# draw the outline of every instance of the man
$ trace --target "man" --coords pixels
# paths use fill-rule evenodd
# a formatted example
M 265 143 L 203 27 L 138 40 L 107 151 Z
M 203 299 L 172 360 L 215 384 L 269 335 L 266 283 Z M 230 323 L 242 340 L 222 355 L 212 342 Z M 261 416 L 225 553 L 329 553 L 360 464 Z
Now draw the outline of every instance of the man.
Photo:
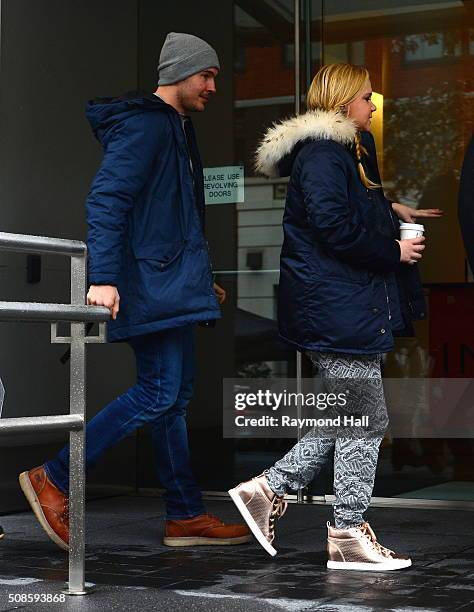
M 88 423 L 86 431 L 86 469 L 96 464 L 105 450 L 145 423 L 151 423 L 157 474 L 166 491 L 166 519 L 164 544 L 174 546 L 205 544 L 240 544 L 250 540 L 249 530 L 244 525 L 228 525 L 205 512 L 199 487 L 191 470 L 185 417 L 187 405 L 192 395 L 194 362 L 193 329 L 196 323 L 213 321 L 221 315 L 216 296 L 222 304 L 226 293 L 213 283 L 207 245 L 204 235 L 204 194 L 202 166 L 191 122 L 186 113 L 203 111 L 215 90 L 215 79 L 220 68 L 216 51 L 204 41 L 189 34 L 169 33 L 160 54 L 158 87 L 154 95 L 129 94 L 117 99 L 100 99 L 88 104 L 87 116 L 104 149 L 104 157 L 87 199 L 89 278 L 88 304 L 103 305 L 111 309 L 112 319 L 108 326 L 109 341 L 127 340 L 135 352 L 137 367 L 137 384 L 107 406 Z M 20 484 L 40 523 L 52 540 L 63 549 L 68 549 L 69 533 L 68 509 L 69 451 L 67 445 L 53 460 L 20 476 Z

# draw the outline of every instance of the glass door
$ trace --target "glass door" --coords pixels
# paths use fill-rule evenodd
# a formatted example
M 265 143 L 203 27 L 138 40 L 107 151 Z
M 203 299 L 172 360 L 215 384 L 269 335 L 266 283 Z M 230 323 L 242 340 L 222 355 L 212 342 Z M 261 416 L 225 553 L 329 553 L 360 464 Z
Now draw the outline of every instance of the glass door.
M 459 176 L 464 153 L 472 134 L 473 118 L 474 21 L 471 3 L 413 0 L 356 2 L 351 0 L 326 0 L 323 25 L 324 33 L 323 57 L 324 63 L 349 62 L 366 66 L 370 73 L 376 107 L 373 128 L 384 187 L 389 198 L 415 208 L 440 208 L 444 210 L 443 219 L 425 219 L 427 246 L 420 268 L 429 307 L 428 320 L 416 324 L 416 337 L 397 339 L 395 351 L 387 355 L 384 372 L 386 378 L 472 378 L 474 371 L 474 285 L 467 263 L 457 215 Z M 443 438 L 441 431 L 438 438 L 398 439 L 387 435 L 382 446 L 374 495 L 382 497 L 474 501 L 473 439 Z
M 460 164 L 473 128 L 472 78 L 474 62 L 472 3 L 417 0 L 355 2 L 351 0 L 231 0 L 221 3 L 221 13 L 215 14 L 209 0 L 199 10 L 199 30 L 187 29 L 217 44 L 223 67 L 218 80 L 218 94 L 207 112 L 194 119 L 206 172 L 208 234 L 217 282 L 225 288 L 228 296 L 222 318 L 213 329 L 199 329 L 196 391 L 188 416 L 193 462 L 204 490 L 225 491 L 235 483 L 259 473 L 290 448 L 296 439 L 222 438 L 222 379 L 275 379 L 296 376 L 296 355 L 278 339 L 276 303 L 287 179 L 265 179 L 255 173 L 254 162 L 255 149 L 265 130 L 274 122 L 304 110 L 304 94 L 321 63 L 348 62 L 368 67 L 378 109 L 374 116 L 373 128 L 386 195 L 416 208 L 444 208 L 444 219 L 425 221 L 429 245 L 420 267 L 430 308 L 428 320 L 417 325 L 416 338 L 399 338 L 395 351 L 386 357 L 385 377 L 472 377 L 474 371 L 473 280 L 467 264 L 457 221 L 457 193 Z M 397 439 L 389 435 L 383 442 L 374 495 L 384 497 L 474 500 L 471 439 Z M 150 453 L 146 440 L 139 441 L 141 486 L 151 486 Z M 332 494 L 331 466 L 309 489 L 315 495 Z M 150 25 L 149 47 L 155 44 L 156 36 Z M 303 375 L 312 375 L 303 359 Z M 215 18 L 223 25 L 216 33 Z

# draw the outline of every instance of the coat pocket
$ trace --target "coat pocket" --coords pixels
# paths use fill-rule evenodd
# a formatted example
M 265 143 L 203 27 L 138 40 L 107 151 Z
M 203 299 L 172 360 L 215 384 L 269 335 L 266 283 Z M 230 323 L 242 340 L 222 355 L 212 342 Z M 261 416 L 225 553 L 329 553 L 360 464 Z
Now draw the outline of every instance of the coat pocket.
M 356 267 L 332 255 L 320 251 L 313 256 L 312 265 L 317 275 L 338 281 L 361 285 L 367 285 L 372 281 L 372 276 L 368 270 Z
M 134 255 L 137 260 L 152 260 L 157 262 L 159 268 L 163 269 L 174 263 L 182 254 L 186 246 L 187 242 L 185 241 L 176 241 L 174 242 L 157 244 L 139 245 L 133 248 Z
M 318 277 L 329 278 L 361 285 L 366 285 L 370 283 L 371 279 L 371 275 L 367 269 L 357 267 L 335 255 L 328 249 L 315 242 L 310 249 L 297 249 L 295 255 L 305 262 L 310 277 Z M 287 259 L 292 255 L 286 255 Z
M 325 277 L 327 278 L 314 278 L 308 285 L 305 297 L 305 323 L 309 338 L 313 342 L 318 339 L 326 346 L 350 351 L 362 349 L 372 344 L 376 338 L 379 327 L 378 319 L 373 312 L 374 296 L 372 285 L 362 285 L 349 281 Z
M 186 241 L 178 241 L 169 243 L 142 245 L 134 248 L 135 262 L 133 280 L 129 290 L 134 294 L 136 307 L 130 315 L 133 322 L 146 322 L 172 318 L 203 311 L 210 307 L 215 307 L 215 297 L 212 291 L 212 281 L 209 270 L 207 249 L 205 243 L 193 245 Z

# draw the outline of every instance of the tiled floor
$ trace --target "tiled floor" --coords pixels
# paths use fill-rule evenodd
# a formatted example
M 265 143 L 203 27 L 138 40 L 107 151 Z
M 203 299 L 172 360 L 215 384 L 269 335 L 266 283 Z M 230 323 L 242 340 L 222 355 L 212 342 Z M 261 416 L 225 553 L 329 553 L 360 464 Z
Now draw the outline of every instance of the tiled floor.
M 0 543 L 0 610 L 88 611 L 121 610 L 129 612 L 148 610 L 187 611 L 285 611 L 314 610 L 328 612 L 384 610 L 463 610 L 474 611 L 474 544 L 473 513 L 468 511 L 372 509 L 367 516 L 383 544 L 412 555 L 413 568 L 396 572 L 374 573 L 328 571 L 325 567 L 325 522 L 331 518 L 331 507 L 291 505 L 278 526 L 277 557 L 271 558 L 256 543 L 233 547 L 197 547 L 193 549 L 171 549 L 160 545 L 164 504 L 157 498 L 124 496 L 89 502 L 87 506 L 87 549 L 86 578 L 96 589 L 86 597 L 68 597 L 65 602 L 26 603 L 27 595 L 46 598 L 48 594 L 58 594 L 67 578 L 67 555 L 50 543 L 30 513 L 0 517 L 6 536 Z M 239 518 L 231 503 L 223 501 L 208 502 L 209 511 L 227 520 Z

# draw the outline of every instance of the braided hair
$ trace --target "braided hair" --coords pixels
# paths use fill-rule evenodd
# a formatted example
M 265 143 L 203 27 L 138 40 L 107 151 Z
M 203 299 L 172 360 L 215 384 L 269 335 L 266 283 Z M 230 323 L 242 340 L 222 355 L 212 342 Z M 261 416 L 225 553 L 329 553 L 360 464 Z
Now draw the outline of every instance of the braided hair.
M 366 174 L 364 167 L 362 163 L 362 155 L 368 155 L 366 148 L 361 144 L 361 139 L 359 130 L 357 131 L 354 138 L 357 163 L 358 170 L 361 181 L 367 189 L 377 189 L 381 187 L 381 185 L 374 182 L 369 179 Z

